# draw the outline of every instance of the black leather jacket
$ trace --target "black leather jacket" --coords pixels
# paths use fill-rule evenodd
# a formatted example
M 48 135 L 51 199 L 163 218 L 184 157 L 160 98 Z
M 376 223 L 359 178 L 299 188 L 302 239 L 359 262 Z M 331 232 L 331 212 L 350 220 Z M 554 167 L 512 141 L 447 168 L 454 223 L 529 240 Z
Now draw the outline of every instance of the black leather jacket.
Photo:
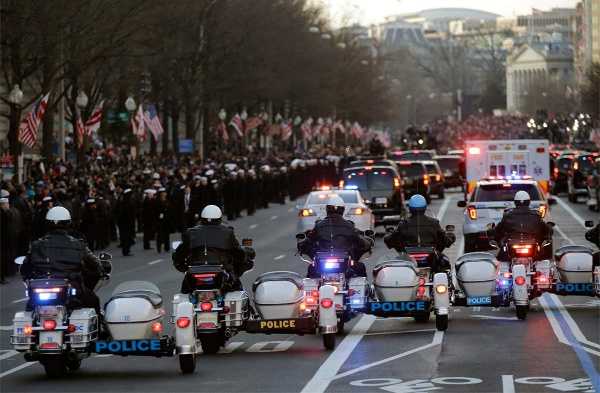
M 594 244 L 599 247 L 600 247 L 600 222 L 596 227 L 586 232 L 585 236 L 588 241 Z
M 182 237 L 183 242 L 178 247 L 173 255 L 173 265 L 178 271 L 186 272 L 189 266 L 202 264 L 221 265 L 229 272 L 234 274 L 239 277 L 253 266 L 254 250 L 247 248 L 242 248 L 235 236 L 233 228 L 220 224 L 201 224 L 187 230 Z
M 495 227 L 494 234 L 495 240 L 500 244 L 512 236 L 526 235 L 533 236 L 539 242 L 552 239 L 552 228 L 545 223 L 537 211 L 533 210 L 526 206 L 522 206 L 506 211 L 500 223 Z
M 348 250 L 355 261 L 358 261 L 363 255 L 371 250 L 373 246 L 372 241 L 362 235 L 355 227 L 353 222 L 345 219 L 339 214 L 332 213 L 327 215 L 324 219 L 317 221 L 314 229 L 307 232 L 307 238 L 297 244 L 300 253 L 314 258 L 316 251 L 333 249 L 340 250 Z
M 401 221 L 393 232 L 384 237 L 384 242 L 388 248 L 393 249 L 399 252 L 405 252 L 405 247 L 413 246 L 434 247 L 440 252 L 449 247 L 455 242 L 455 237 L 453 233 L 448 234 L 443 230 L 438 220 L 427 216 L 423 213 L 413 213 L 409 218 Z
M 36 241 L 32 242 L 31 251 L 21 267 L 21 274 L 24 279 L 44 278 L 49 276 L 55 278 L 66 278 L 73 281 L 83 282 L 91 291 L 105 272 L 100 261 L 87 247 L 85 241 L 72 236 L 67 231 L 61 230 L 54 230 Z

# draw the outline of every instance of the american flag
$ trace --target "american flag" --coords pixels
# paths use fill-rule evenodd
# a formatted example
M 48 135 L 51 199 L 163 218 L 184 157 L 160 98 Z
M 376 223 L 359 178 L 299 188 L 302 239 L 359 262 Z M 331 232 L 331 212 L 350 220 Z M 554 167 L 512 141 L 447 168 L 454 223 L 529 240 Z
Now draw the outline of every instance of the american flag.
M 75 133 L 78 147 L 81 147 L 83 143 L 83 140 L 85 132 L 85 125 L 84 125 L 80 110 L 77 107 L 76 112 L 76 128 Z
M 144 141 L 146 136 L 143 110 L 142 105 L 139 105 L 137 112 L 135 116 L 131 118 L 131 122 L 133 134 L 141 141 Z
M 364 131 L 362 127 L 360 126 L 358 122 L 356 122 L 352 125 L 351 132 L 352 134 L 355 138 L 360 139 L 364 135 Z
M 229 125 L 233 127 L 241 139 L 242 136 L 243 138 L 244 132 L 244 128 L 242 120 L 239 114 L 236 113 L 232 118 L 229 124 Z
M 31 148 L 35 145 L 37 138 L 38 130 L 42 119 L 47 107 L 49 95 L 49 93 L 37 100 L 29 113 L 21 122 L 19 128 L 19 141 L 27 146 Z
M 151 132 L 154 137 L 155 141 L 158 141 L 158 139 L 164 132 L 163 128 L 157 113 L 155 105 L 151 104 L 147 106 L 147 110 L 144 113 L 144 121 L 146 125 Z
M 346 131 L 346 129 L 341 120 L 339 120 L 334 123 L 333 128 L 334 130 L 338 130 L 342 133 L 345 133 Z
M 245 130 L 248 131 L 256 128 L 262 125 L 264 123 L 263 122 L 262 118 L 255 116 L 247 119 L 246 124 Z
M 96 107 L 88 119 L 85 123 L 85 128 L 87 135 L 91 135 L 93 132 L 97 132 L 100 126 L 102 118 L 102 113 L 104 101 L 101 101 Z
M 281 137 L 282 141 L 287 141 L 292 136 L 293 132 L 292 125 L 291 127 L 292 122 L 291 118 L 290 120 L 282 122 L 280 127 L 281 129 Z
M 229 137 L 225 123 L 222 120 L 217 126 L 216 130 L 218 135 L 219 133 L 226 144 L 229 140 Z
M 310 139 L 312 136 L 312 128 L 311 126 L 313 121 L 311 117 L 304 122 L 302 123 L 301 128 L 300 126 L 303 136 L 304 139 Z

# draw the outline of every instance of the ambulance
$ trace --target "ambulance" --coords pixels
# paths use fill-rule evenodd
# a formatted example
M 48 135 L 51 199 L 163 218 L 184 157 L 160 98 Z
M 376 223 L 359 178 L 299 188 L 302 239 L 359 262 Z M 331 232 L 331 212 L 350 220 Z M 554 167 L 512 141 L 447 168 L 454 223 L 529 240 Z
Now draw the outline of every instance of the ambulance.
M 548 194 L 550 185 L 550 167 L 549 140 L 528 140 L 468 140 L 465 146 L 467 195 L 472 193 L 478 181 L 486 179 L 532 179 L 536 181 L 544 193 Z

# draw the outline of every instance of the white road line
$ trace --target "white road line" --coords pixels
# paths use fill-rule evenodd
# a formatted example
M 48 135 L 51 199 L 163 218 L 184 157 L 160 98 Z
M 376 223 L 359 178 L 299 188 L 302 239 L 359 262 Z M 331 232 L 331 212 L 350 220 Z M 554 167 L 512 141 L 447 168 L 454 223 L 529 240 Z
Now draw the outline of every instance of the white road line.
M 515 393 L 515 388 L 513 375 L 502 375 L 502 393 Z
M 163 259 L 158 259 L 150 262 L 148 262 L 148 265 L 153 265 L 159 263 L 163 261 Z
M 365 336 L 388 335 L 389 334 L 403 334 L 412 333 L 429 332 L 436 331 L 436 329 L 420 329 L 418 330 L 397 331 L 382 332 L 366 333 Z
M 501 317 L 497 316 L 479 315 L 475 315 L 472 317 L 476 318 L 485 319 L 505 320 L 513 320 L 515 321 L 519 319 L 516 317 Z
M 329 385 L 345 362 L 350 356 L 355 348 L 360 342 L 363 337 L 375 320 L 373 316 L 363 314 L 358 322 L 354 326 L 352 330 L 336 348 L 332 354 L 321 365 L 313 377 L 302 389 L 301 393 L 322 393 L 326 391 Z
M 451 197 L 446 197 L 443 203 L 438 212 L 437 217 L 438 221 L 442 221 L 445 214 L 449 205 L 449 204 L 453 198 L 450 196 Z
M 585 228 L 585 220 L 578 214 L 566 203 L 559 198 L 555 198 L 559 205 L 569 213 L 579 224 Z
M 272 220 L 275 220 L 279 217 L 277 215 L 271 216 L 270 220 L 271 219 Z
M 0 374 L 0 379 L 4 377 L 12 374 L 30 366 L 31 366 L 38 363 L 36 362 L 27 362 L 8 370 Z
M 233 352 L 244 344 L 244 342 L 229 342 L 225 347 L 220 349 L 219 352 L 221 354 L 226 354 L 231 353 Z
M 571 244 L 575 244 L 574 241 L 569 238 L 562 230 L 558 225 L 555 225 L 554 229 L 566 240 Z
M 275 257 L 274 256 L 274 260 L 279 260 L 285 258 L 285 254 L 280 254 L 282 255 L 279 255 Z
M 0 356 L 0 360 L 4 360 L 12 357 L 20 353 L 14 350 L 8 350 L 7 352 L 1 355 Z
M 553 294 L 548 295 L 553 298 L 554 302 L 558 305 L 558 310 L 562 315 L 577 341 L 592 347 L 600 349 L 600 344 L 595 343 L 588 340 L 578 326 L 575 321 L 571 316 L 564 306 L 559 297 Z
M 249 226 L 249 229 L 254 229 L 258 227 L 258 224 L 253 224 Z
M 434 347 L 441 344 L 443 340 L 444 332 L 442 331 L 435 331 L 432 342 L 430 343 L 413 349 L 391 357 L 383 359 L 379 361 L 364 365 L 359 367 L 334 376 L 332 380 L 343 378 L 363 371 L 367 369 L 381 365 L 413 354 L 421 351 L 427 349 Z
M 293 207 L 292 207 L 288 209 L 288 212 L 294 212 L 292 211 L 297 210 Z
M 28 300 L 28 297 L 26 297 L 12 301 L 13 304 L 24 302 Z

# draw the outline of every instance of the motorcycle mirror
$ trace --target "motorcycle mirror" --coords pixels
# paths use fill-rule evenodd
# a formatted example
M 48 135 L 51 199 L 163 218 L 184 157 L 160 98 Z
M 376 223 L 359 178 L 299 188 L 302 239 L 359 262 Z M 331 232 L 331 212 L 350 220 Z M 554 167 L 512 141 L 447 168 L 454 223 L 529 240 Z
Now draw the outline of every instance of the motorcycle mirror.
M 494 240 L 490 240 L 489 242 L 489 246 L 494 250 L 498 250 L 499 248 L 499 247 L 498 243 Z
M 300 233 L 296 235 L 296 239 L 299 241 L 304 240 L 306 239 L 306 235 L 304 233 Z
M 244 238 L 243 240 L 242 238 L 242 246 L 247 247 L 252 247 L 253 243 L 253 240 L 248 238 Z
M 112 255 L 108 253 L 104 252 L 101 252 L 99 255 L 99 259 L 105 261 L 112 260 Z
M 365 236 L 370 237 L 371 237 L 371 238 L 375 236 L 375 232 L 372 230 L 366 230 L 365 232 Z
M 457 207 L 464 208 L 465 208 L 467 204 L 466 201 L 462 200 L 457 202 Z
M 454 232 L 455 230 L 455 226 L 453 225 L 447 225 L 445 228 L 446 232 Z
M 489 230 L 491 230 L 495 228 L 495 223 L 488 223 L 486 227 Z
M 543 242 L 541 246 L 543 247 L 541 248 L 544 248 L 550 246 L 552 243 L 549 241 L 547 240 Z
M 586 228 L 593 228 L 594 226 L 594 222 L 591 220 L 586 220 L 584 224 Z
M 23 264 L 26 257 L 24 256 L 20 256 L 16 258 L 15 257 L 14 263 L 18 265 L 22 265 Z
M 173 241 L 172 244 L 172 250 L 175 250 L 181 245 L 182 241 Z
M 549 205 L 555 205 L 557 202 L 555 198 L 550 197 L 549 199 L 548 197 L 548 201 L 547 199 Z
M 547 224 L 548 225 L 551 227 L 555 227 L 556 225 L 554 222 L 550 221 L 548 221 Z

